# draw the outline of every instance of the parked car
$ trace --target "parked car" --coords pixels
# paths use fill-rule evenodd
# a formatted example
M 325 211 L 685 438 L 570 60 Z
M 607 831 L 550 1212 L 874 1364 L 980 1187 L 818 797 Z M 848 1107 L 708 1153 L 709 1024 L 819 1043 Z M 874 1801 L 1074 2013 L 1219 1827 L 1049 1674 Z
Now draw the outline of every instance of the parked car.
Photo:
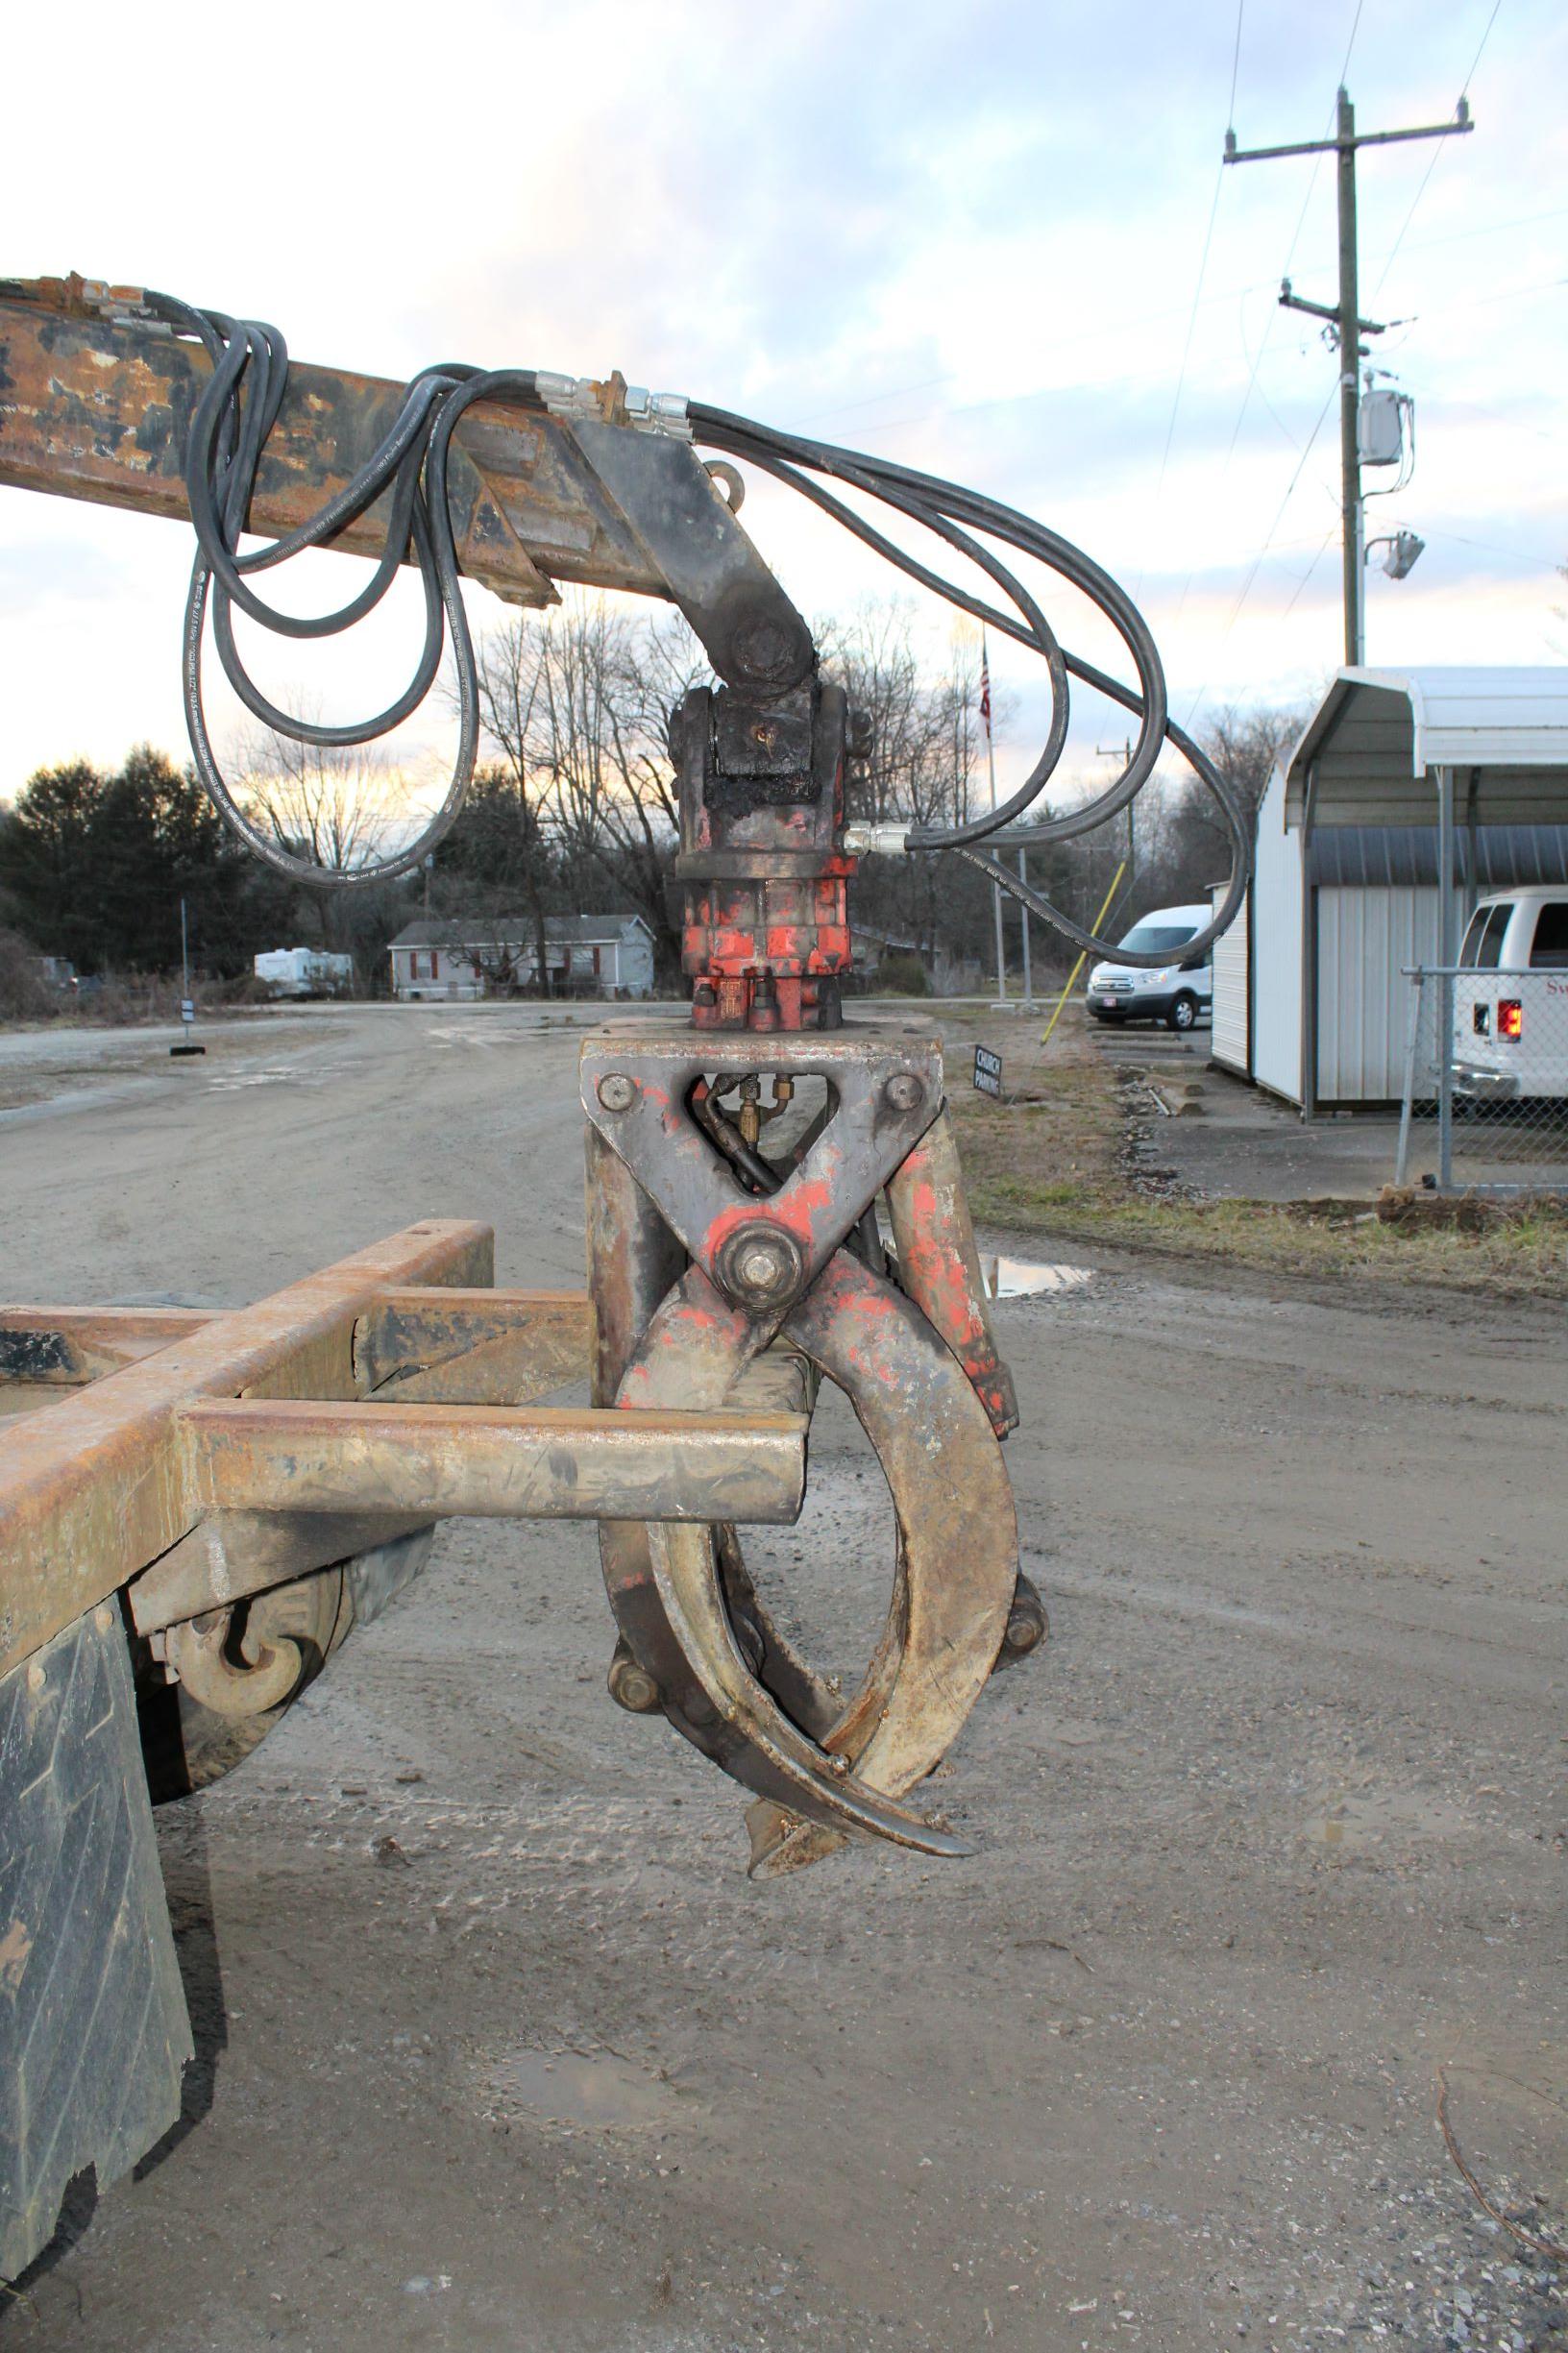
M 1154 968 L 1124 966 L 1112 959 L 1095 965 L 1090 972 L 1086 1001 L 1091 1017 L 1100 1022 L 1164 1021 L 1175 1031 L 1189 1031 L 1202 1017 L 1213 1015 L 1213 968 L 1208 953 L 1186 959 L 1181 950 L 1213 920 L 1213 909 L 1202 904 L 1157 909 L 1144 916 L 1118 944 L 1122 948 L 1144 953 L 1169 952 L 1169 964 Z
M 1523 887 L 1479 900 L 1463 936 L 1454 988 L 1454 1085 L 1457 1095 L 1477 1102 L 1568 1098 L 1568 887 Z

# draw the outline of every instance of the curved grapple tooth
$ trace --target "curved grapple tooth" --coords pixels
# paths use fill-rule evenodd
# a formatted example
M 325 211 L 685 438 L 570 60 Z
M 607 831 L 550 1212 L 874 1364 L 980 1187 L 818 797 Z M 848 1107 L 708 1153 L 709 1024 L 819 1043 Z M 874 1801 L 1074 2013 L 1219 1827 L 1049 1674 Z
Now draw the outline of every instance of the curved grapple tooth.
M 1006 1634 L 1017 1577 L 1016 1512 L 990 1417 L 962 1366 L 917 1309 L 842 1254 L 789 1322 L 788 1335 L 850 1396 L 888 1479 L 899 1526 L 897 1575 L 887 1630 L 860 1688 L 825 1740 L 829 1750 L 853 1760 L 857 1779 L 895 1797 L 916 1785 L 942 1760 L 992 1670 Z M 751 1875 L 772 1878 L 819 1861 L 844 1844 L 842 1833 L 764 1799 L 747 1810 Z
M 908 1300 L 841 1252 L 790 1319 L 787 1334 L 848 1394 L 887 1478 L 898 1523 L 898 1564 L 888 1628 L 863 1683 L 826 1741 L 870 1787 L 901 1796 L 940 1764 L 989 1679 L 1005 1633 L 1017 1575 L 1017 1516 L 1012 1492 L 990 1417 L 958 1360 Z
M 821 1748 L 788 1719 L 748 1668 L 734 1636 L 725 1605 L 715 1549 L 704 1528 L 667 1523 L 649 1528 L 653 1573 L 670 1628 L 724 1729 L 719 1759 L 737 1779 L 768 1792 L 783 1787 L 797 1811 L 808 1820 L 849 1833 L 881 1837 L 935 1856 L 951 1857 L 971 1851 L 966 1843 L 856 1778 L 845 1758 Z
M 915 1304 L 842 1250 L 788 1317 L 784 1336 L 847 1394 L 886 1474 L 898 1522 L 897 1570 L 886 1630 L 859 1687 L 845 1704 L 787 1648 L 762 1611 L 731 1532 L 692 1524 L 604 1528 L 606 1578 L 623 1633 L 663 1691 L 669 1719 L 711 1759 L 771 1805 L 772 1817 L 753 1812 L 753 1870 L 767 1876 L 819 1858 L 849 1836 L 880 1836 L 938 1856 L 968 1852 L 964 1842 L 897 1802 L 942 1760 L 988 1679 L 1002 1644 L 1017 1580 L 1017 1517 L 993 1429 L 962 1365 Z M 694 1266 L 664 1301 L 620 1387 L 620 1402 L 717 1405 L 733 1392 L 766 1336 L 726 1304 Z

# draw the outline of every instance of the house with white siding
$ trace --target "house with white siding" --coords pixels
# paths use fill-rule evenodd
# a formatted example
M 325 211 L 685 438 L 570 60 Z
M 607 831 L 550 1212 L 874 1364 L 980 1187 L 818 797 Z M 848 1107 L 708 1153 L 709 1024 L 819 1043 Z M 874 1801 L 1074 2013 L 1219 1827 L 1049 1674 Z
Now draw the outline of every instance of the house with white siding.
M 407 924 L 389 945 L 393 993 L 401 1001 L 449 1001 L 539 992 L 537 924 L 532 917 L 512 915 L 499 918 L 425 918 Z M 644 917 L 629 911 L 545 918 L 548 993 L 626 1000 L 649 997 L 654 982 L 654 937 Z

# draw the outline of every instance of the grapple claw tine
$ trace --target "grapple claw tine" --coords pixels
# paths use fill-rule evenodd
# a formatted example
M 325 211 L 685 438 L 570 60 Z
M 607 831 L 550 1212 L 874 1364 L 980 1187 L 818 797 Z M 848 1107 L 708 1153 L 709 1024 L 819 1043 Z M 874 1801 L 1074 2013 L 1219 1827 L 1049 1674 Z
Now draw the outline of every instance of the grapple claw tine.
M 900 1796 L 940 1764 L 989 1678 L 1002 1645 L 1017 1576 L 1017 1518 L 1010 1486 L 988 1413 L 958 1360 L 913 1303 L 841 1252 L 790 1319 L 787 1334 L 848 1394 L 889 1483 L 899 1527 L 898 1573 L 887 1631 L 863 1683 L 828 1737 L 829 1748 L 852 1759 L 856 1776 L 870 1787 Z
M 669 1627 L 722 1725 L 716 1743 L 720 1760 L 735 1777 L 769 1794 L 782 1783 L 803 1818 L 848 1835 L 878 1836 L 936 1856 L 950 1857 L 970 1851 L 966 1843 L 856 1778 L 845 1759 L 821 1749 L 789 1720 L 748 1668 L 734 1636 L 725 1607 L 715 1550 L 703 1527 L 664 1523 L 649 1528 L 653 1573 Z

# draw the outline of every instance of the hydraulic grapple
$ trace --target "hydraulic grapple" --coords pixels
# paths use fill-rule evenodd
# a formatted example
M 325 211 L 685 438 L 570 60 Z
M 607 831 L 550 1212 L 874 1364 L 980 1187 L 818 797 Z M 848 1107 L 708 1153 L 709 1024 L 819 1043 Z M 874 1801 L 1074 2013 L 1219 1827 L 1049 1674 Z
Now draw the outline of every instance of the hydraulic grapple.
M 1089 937 L 1002 870 L 983 843 L 1039 796 L 1063 749 L 1069 673 L 1134 712 L 1139 738 L 1115 787 L 1031 836 L 1050 840 L 1126 806 L 1169 739 L 1224 793 L 1168 719 L 1158 659 L 1136 612 L 1104 574 L 1046 531 L 973 494 L 684 403 L 533 371 L 434 370 L 404 390 L 327 369 L 289 368 L 281 336 L 156 296 L 75 280 L 0 287 L 0 481 L 191 519 L 198 532 L 184 659 L 193 754 L 212 798 L 270 865 L 301 867 L 232 795 L 206 728 L 200 673 L 207 626 L 243 700 L 310 741 L 361 741 L 413 706 L 408 698 L 359 728 L 313 729 L 271 710 L 238 665 L 232 606 L 268 617 L 250 583 L 258 569 L 310 544 L 380 556 L 372 587 L 311 634 L 360 615 L 405 561 L 424 576 L 430 634 L 410 695 L 423 695 L 451 635 L 462 736 L 448 801 L 423 839 L 341 882 L 412 871 L 458 811 L 480 733 L 459 573 L 535 604 L 562 578 L 667 597 L 687 616 L 717 674 L 672 715 L 688 1015 L 615 1020 L 584 1043 L 588 1264 L 583 1295 L 495 1290 L 488 1231 L 429 1220 L 238 1312 L 30 1307 L 0 1311 L 0 1376 L 15 1414 L 0 1431 L 0 2270 L 15 2272 L 48 2240 L 66 2181 L 90 2163 L 104 2183 L 129 2168 L 174 2119 L 190 2037 L 159 1879 L 148 1798 L 183 1794 L 243 1756 L 344 1638 L 421 1565 L 431 1524 L 445 1515 L 596 1518 L 616 1634 L 609 1691 L 630 1712 L 658 1714 L 749 1792 L 752 1870 L 773 1876 L 863 1836 L 947 1855 L 962 1849 L 919 1796 L 995 1669 L 1040 1642 L 1044 1613 L 1018 1569 L 1017 1519 L 999 1445 L 1017 1416 L 992 1329 L 932 1035 L 915 1025 L 845 1018 L 850 882 L 864 848 L 956 848 L 1080 941 Z M 739 457 L 777 476 L 1047 662 L 1054 715 L 1041 761 L 1002 809 L 946 835 L 857 825 L 845 796 L 867 739 L 798 615 L 739 525 Z M 857 1688 L 841 1690 L 782 1637 L 747 1570 L 741 1531 L 798 1513 L 812 1405 L 823 1380 L 844 1391 L 880 1460 L 898 1527 L 886 1628 Z M 1067 656 L 988 537 L 1065 573 L 1121 630 L 1136 685 Z M 945 540 L 1000 592 L 1000 608 L 944 585 L 865 521 L 876 500 Z M 539 1402 L 586 1377 L 587 1409 Z

